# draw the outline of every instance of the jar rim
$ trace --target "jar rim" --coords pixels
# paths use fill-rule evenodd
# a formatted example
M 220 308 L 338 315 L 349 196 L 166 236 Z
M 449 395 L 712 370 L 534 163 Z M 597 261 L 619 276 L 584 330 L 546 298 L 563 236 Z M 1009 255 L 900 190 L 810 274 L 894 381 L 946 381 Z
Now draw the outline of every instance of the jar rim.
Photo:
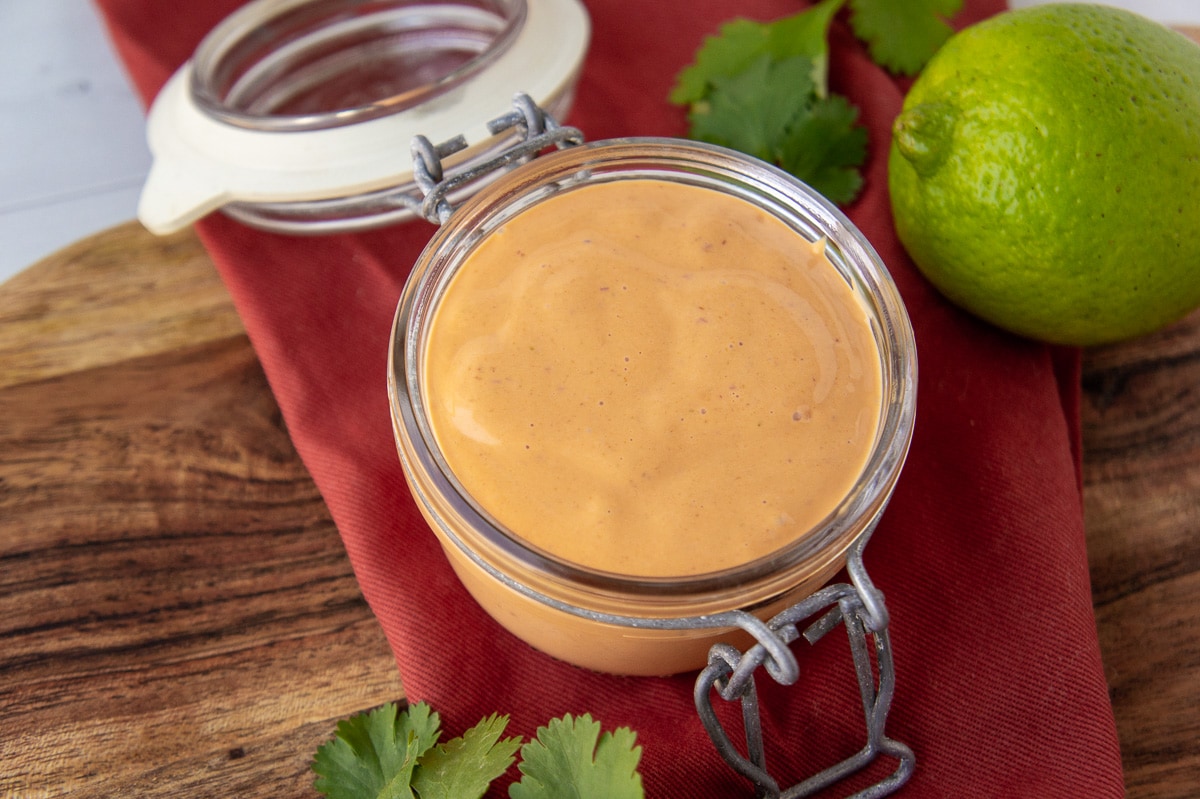
M 416 262 L 398 302 L 389 348 L 388 389 L 398 447 L 405 466 L 452 504 L 454 513 L 468 522 L 471 540 L 443 524 L 440 529 L 473 558 L 497 558 L 572 591 L 605 596 L 688 599 L 726 594 L 750 586 L 772 595 L 817 559 L 842 558 L 853 543 L 870 535 L 892 491 L 908 451 L 915 417 L 916 351 L 911 325 L 898 291 L 881 259 L 860 231 L 832 203 L 793 176 L 743 153 L 699 142 L 658 138 L 632 138 L 597 141 L 540 157 L 486 187 L 459 208 L 434 237 Z M 436 303 L 437 290 L 464 259 L 466 254 L 446 256 L 458 236 L 476 242 L 498 221 L 497 210 L 577 180 L 619 175 L 623 177 L 653 176 L 706 185 L 758 202 L 810 240 L 825 238 L 830 261 L 862 294 L 880 353 L 883 400 L 875 443 L 856 485 L 819 526 L 764 557 L 708 574 L 661 577 L 611 574 L 574 563 L 537 549 L 498 523 L 474 503 L 441 457 L 424 408 L 419 367 L 423 330 Z M 428 507 L 429 496 L 417 496 Z

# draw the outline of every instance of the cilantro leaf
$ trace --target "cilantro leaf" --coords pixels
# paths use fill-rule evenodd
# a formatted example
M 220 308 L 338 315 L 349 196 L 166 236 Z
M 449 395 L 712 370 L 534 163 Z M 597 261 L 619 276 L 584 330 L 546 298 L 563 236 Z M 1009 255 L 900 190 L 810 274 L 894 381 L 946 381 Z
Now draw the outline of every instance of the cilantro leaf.
M 395 703 L 389 703 L 379 708 L 339 721 L 335 738 L 319 747 L 310 766 L 317 775 L 314 785 L 317 790 L 331 799 L 411 799 L 410 778 L 420 756 L 434 745 L 439 735 L 440 718 L 425 703 L 417 703 L 401 713 Z
M 686 105 L 703 101 L 714 81 L 738 75 L 765 56 L 772 60 L 783 60 L 795 57 L 809 60 L 812 82 L 819 96 L 823 96 L 826 90 L 828 57 L 827 36 L 830 21 L 846 0 L 824 0 L 808 10 L 770 23 L 759 23 L 744 19 L 735 19 L 723 25 L 716 36 L 709 36 L 696 53 L 695 62 L 681 71 L 669 98 L 673 104 Z
M 769 54 L 780 60 L 792 57 L 807 57 L 812 63 L 812 81 L 816 95 L 823 98 L 827 93 L 828 69 L 828 30 L 833 17 L 844 4 L 845 0 L 824 0 L 804 12 L 783 18 L 769 25 Z
M 866 42 L 872 59 L 877 63 L 896 73 L 912 75 L 919 71 L 954 31 L 945 20 L 957 13 L 962 7 L 962 0 L 849 0 L 852 13 L 850 20 L 851 27 L 857 37 Z
M 863 179 L 857 167 L 863 163 L 866 155 L 867 130 L 855 124 L 859 110 L 838 94 L 827 98 L 814 104 L 806 113 L 794 120 L 780 146 L 777 157 L 780 166 L 836 203 L 847 203 L 856 196 L 862 185 Z
M 793 119 L 808 103 L 798 106 L 796 97 L 810 97 L 813 91 L 808 66 L 802 58 L 793 58 L 780 62 L 772 62 L 768 56 L 762 56 L 737 76 L 714 78 L 713 90 L 707 102 L 694 106 L 689 116 L 692 137 L 738 150 L 770 162 L 777 160 L 779 142 L 784 139 Z
M 645 799 L 640 775 L 636 770 L 642 749 L 634 744 L 636 735 L 627 727 L 600 735 L 601 725 L 587 714 L 574 718 L 568 714 L 538 729 L 537 737 L 522 747 L 520 770 L 523 775 L 521 781 L 510 786 L 510 799 Z
M 708 37 L 696 54 L 694 63 L 683 69 L 679 74 L 669 99 L 674 104 L 685 105 L 703 100 L 707 96 L 712 79 L 737 75 L 762 57 L 768 55 L 766 26 L 744 19 L 736 19 L 721 26 L 718 36 Z
M 508 723 L 508 717 L 494 714 L 482 720 L 460 737 L 431 749 L 420 758 L 412 780 L 412 787 L 421 799 L 479 799 L 487 790 L 491 782 L 505 773 L 514 760 L 514 755 L 521 743 L 521 738 L 511 737 L 499 740 Z
M 828 91 L 828 31 L 831 20 L 847 0 L 825 0 L 804 11 L 766 24 L 740 19 L 722 25 L 718 36 L 708 38 L 697 52 L 695 62 L 680 73 L 670 101 L 689 106 L 689 137 L 741 151 L 789 171 L 838 203 L 851 202 L 863 182 L 855 169 L 865 160 L 865 132 L 854 128 L 856 115 L 843 113 L 849 106 L 843 101 L 834 102 Z M 820 141 L 819 135 L 831 136 L 830 141 Z

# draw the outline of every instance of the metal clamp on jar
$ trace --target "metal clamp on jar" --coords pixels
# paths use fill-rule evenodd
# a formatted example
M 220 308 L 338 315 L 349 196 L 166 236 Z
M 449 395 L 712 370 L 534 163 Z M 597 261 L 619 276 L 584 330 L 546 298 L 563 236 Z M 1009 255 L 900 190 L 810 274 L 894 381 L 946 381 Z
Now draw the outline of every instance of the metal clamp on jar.
M 800 181 L 745 154 L 680 139 L 634 138 L 584 143 L 581 132 L 554 122 L 569 105 L 588 37 L 588 19 L 576 0 L 463 0 L 453 3 L 256 0 L 218 26 L 157 100 L 150 116 L 150 141 L 156 158 L 139 215 L 157 233 L 176 229 L 217 208 L 251 225 L 278 231 L 312 233 L 361 229 L 420 216 L 441 225 L 414 266 L 399 301 L 389 349 L 388 387 L 396 444 L 411 492 L 464 586 L 503 626 L 536 648 L 584 668 L 650 676 L 698 670 L 694 696 L 698 713 L 720 755 L 764 796 L 807 797 L 862 769 L 882 754 L 898 761 L 892 774 L 854 796 L 883 797 L 904 784 L 915 766 L 912 750 L 884 734 L 895 680 L 885 601 L 866 573 L 862 553 L 893 491 L 909 447 L 915 414 L 916 360 L 912 329 L 896 287 L 870 244 L 839 210 Z M 514 494 L 539 517 L 550 503 L 587 506 L 594 516 L 613 512 L 587 480 L 568 481 L 545 497 L 526 487 L 480 485 L 448 450 L 447 427 L 460 427 L 461 439 L 489 440 L 490 431 L 468 406 L 437 418 L 448 391 L 437 384 L 431 348 L 457 277 L 477 270 L 461 268 L 531 218 L 567 199 L 586 215 L 594 202 L 628 189 L 731 204 L 752 214 L 739 231 L 770 229 L 781 250 L 812 252 L 815 275 L 861 314 L 864 359 L 848 370 L 870 377 L 869 403 L 833 428 L 838 438 L 862 431 L 862 451 L 841 488 L 822 490 L 812 518 L 763 496 L 770 535 L 741 555 L 726 554 L 749 538 L 736 518 L 718 543 L 698 541 L 684 548 L 713 551 L 677 570 L 655 566 L 641 542 L 619 541 L 629 517 L 600 533 L 619 542 L 595 562 L 558 548 L 558 541 L 583 535 L 573 524 L 508 521 L 504 498 Z M 786 686 L 803 676 L 792 644 L 802 636 L 812 644 L 840 626 L 847 631 L 868 737 L 861 752 L 783 791 L 766 769 L 755 682 L 759 668 Z M 720 369 L 691 368 L 687 380 L 713 383 L 715 403 L 755 392 L 756 386 L 735 385 Z M 718 722 L 712 697 L 740 702 L 747 744 L 741 751 Z M 844 331 L 816 337 L 814 358 L 828 367 L 846 345 Z M 794 467 L 784 451 L 775 470 L 797 485 L 825 477 L 817 466 Z M 788 407 L 782 425 L 822 427 L 827 418 L 806 404 Z M 735 479 L 757 454 L 727 449 L 715 438 L 713 445 Z M 679 424 L 709 425 L 721 414 L 716 404 L 679 413 Z M 734 492 L 707 489 L 691 505 L 725 506 Z M 411 82 L 413 51 L 434 62 L 423 81 Z M 380 58 L 367 87 L 349 63 Z M 656 218 L 664 226 L 692 215 L 677 202 Z M 578 237 L 568 228 L 558 232 L 584 248 L 592 244 L 589 219 Z M 517 394 L 524 405 L 553 404 L 552 392 Z M 612 300 L 626 287 L 614 271 L 614 282 L 593 287 Z M 717 328 L 704 312 L 692 320 L 698 338 Z M 782 359 L 777 369 L 791 380 L 804 358 Z M 575 440 L 558 448 L 592 458 L 594 449 Z M 698 262 L 724 241 L 696 241 Z M 717 268 L 716 284 L 739 284 L 740 277 Z M 709 275 L 691 274 L 685 260 L 676 287 Z M 632 441 L 640 433 L 636 414 L 625 429 Z M 636 368 L 628 351 L 616 370 Z M 849 583 L 828 584 L 845 567 Z M 708 221 L 719 227 L 722 211 L 711 211 Z M 754 342 L 729 340 L 730 352 Z M 504 479 L 523 470 L 504 467 Z

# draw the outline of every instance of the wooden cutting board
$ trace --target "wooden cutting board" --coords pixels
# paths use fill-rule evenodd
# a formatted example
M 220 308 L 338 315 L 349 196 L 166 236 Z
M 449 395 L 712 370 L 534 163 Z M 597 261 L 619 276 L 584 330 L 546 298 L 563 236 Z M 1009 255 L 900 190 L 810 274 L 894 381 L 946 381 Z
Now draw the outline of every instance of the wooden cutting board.
M 157 239 L 132 222 L 71 246 L 0 286 L 0 796 L 313 797 L 308 759 L 342 717 L 403 695 L 382 631 L 364 603 L 328 512 L 292 446 L 251 347 L 211 263 L 190 231 Z M 1085 503 L 1097 621 L 1122 742 L 1129 797 L 1193 797 L 1200 779 L 1200 318 L 1196 315 L 1158 335 L 1087 353 L 1084 378 Z
M 311 479 L 295 453 L 252 349 L 214 268 L 192 233 L 158 239 L 131 223 L 81 242 L 0 285 L 0 764 L 0 797 L 314 797 L 308 759 L 341 717 L 403 696 L 396 667 L 378 624 L 363 601 L 334 525 Z

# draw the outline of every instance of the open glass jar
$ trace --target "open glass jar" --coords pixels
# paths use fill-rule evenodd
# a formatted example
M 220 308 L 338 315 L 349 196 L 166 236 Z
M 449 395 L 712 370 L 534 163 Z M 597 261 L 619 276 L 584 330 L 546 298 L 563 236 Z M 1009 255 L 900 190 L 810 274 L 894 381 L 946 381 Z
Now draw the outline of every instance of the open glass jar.
M 820 589 L 846 562 L 848 552 L 865 543 L 891 495 L 909 446 L 915 411 L 915 345 L 906 313 L 888 273 L 866 240 L 838 210 L 802 183 L 768 165 L 738 153 L 698 143 L 665 139 L 626 139 L 584 144 L 540 157 L 497 179 L 457 209 L 432 239 L 415 266 L 398 305 L 389 353 L 388 385 L 396 443 L 412 493 L 464 585 L 499 622 L 530 644 L 563 660 L 597 670 L 628 674 L 661 675 L 702 668 L 714 642 L 729 640 L 744 644 L 747 636 L 736 619 L 752 615 L 764 619 Z M 832 511 L 773 551 L 752 560 L 701 573 L 663 577 L 591 568 L 560 557 L 504 526 L 465 486 L 449 465 L 431 421 L 426 369 L 427 345 L 447 288 L 475 250 L 519 217 L 551 199 L 589 186 L 627 182 L 638 185 L 666 182 L 729 195 L 766 213 L 793 231 L 797 247 L 822 241 L 829 267 L 847 285 L 867 318 L 882 389 L 867 457 L 848 492 L 832 500 Z

